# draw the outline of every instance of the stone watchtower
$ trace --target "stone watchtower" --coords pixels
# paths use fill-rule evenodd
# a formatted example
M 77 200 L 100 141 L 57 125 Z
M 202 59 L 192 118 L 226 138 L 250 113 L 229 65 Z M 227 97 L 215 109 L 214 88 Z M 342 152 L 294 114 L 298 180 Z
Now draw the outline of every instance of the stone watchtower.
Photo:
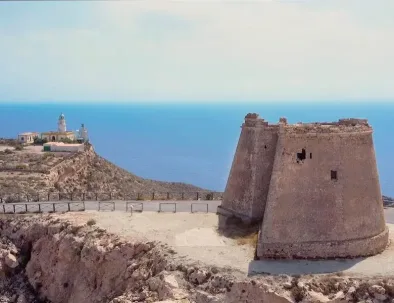
M 344 119 L 331 123 L 313 123 L 288 125 L 286 118 L 281 118 L 278 124 L 271 125 L 259 118 L 257 114 L 248 114 L 245 119 L 225 191 L 222 204 L 218 209 L 219 221 L 219 228 L 224 229 L 232 224 L 247 225 L 258 223 L 260 227 L 257 249 L 257 258 L 319 258 L 352 257 L 372 255 L 383 251 L 388 243 L 388 230 L 385 224 L 382 201 L 371 128 L 366 120 L 356 119 Z

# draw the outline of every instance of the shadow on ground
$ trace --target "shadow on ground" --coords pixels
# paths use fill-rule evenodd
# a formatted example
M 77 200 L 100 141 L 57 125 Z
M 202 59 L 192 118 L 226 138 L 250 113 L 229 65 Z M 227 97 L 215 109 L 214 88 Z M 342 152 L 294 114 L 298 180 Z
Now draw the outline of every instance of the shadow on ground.
M 351 268 L 366 258 L 356 258 L 354 259 L 321 260 L 256 260 L 249 263 L 248 274 L 250 276 L 261 274 L 267 274 L 278 275 L 282 274 L 291 275 L 322 274 L 342 272 Z

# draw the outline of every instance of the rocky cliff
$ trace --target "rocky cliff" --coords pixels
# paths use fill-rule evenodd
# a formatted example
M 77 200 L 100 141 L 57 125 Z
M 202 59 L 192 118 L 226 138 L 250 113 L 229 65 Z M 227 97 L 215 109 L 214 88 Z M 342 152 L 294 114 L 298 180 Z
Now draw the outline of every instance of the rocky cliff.
M 93 196 L 97 193 L 103 193 L 100 199 L 108 199 L 110 193 L 112 199 L 137 198 L 137 193 L 145 194 L 145 198 L 151 198 L 152 192 L 156 192 L 156 198 L 166 198 L 167 192 L 177 193 L 179 199 L 183 191 L 185 199 L 195 197 L 197 192 L 203 194 L 209 191 L 189 184 L 174 182 L 163 182 L 141 178 L 115 165 L 98 155 L 91 146 L 87 146 L 84 153 L 48 153 L 10 150 L 0 152 L 0 196 L 8 202 L 16 201 L 37 200 L 39 194 L 41 200 L 46 200 L 48 192 L 61 193 L 68 198 L 72 193 L 74 199 L 81 199 L 83 193 Z
M 265 276 L 250 278 L 238 277 L 222 269 L 209 267 L 180 260 L 171 248 L 158 242 L 146 242 L 139 240 L 128 242 L 91 224 L 74 225 L 55 215 L 41 216 L 4 216 L 0 217 L 0 231 L 3 237 L 0 258 L 0 273 L 5 277 L 0 284 L 0 302 L 46 302 L 61 303 L 65 302 L 82 303 L 108 302 L 115 303 L 144 302 L 159 302 L 236 303 L 251 302 L 274 303 L 311 302 L 388 302 L 394 295 L 394 279 L 360 279 L 341 276 L 321 275 L 313 277 Z

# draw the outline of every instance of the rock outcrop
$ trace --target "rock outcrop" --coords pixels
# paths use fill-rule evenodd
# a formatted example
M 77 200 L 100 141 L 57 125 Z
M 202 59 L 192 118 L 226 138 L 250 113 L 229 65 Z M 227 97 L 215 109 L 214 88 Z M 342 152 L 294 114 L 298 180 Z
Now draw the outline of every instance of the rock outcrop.
M 0 231 L 2 235 L 0 261 L 2 274 L 9 278 L 1 280 L 0 294 L 6 295 L 4 301 L 0 296 L 0 302 L 46 302 L 61 303 L 65 302 L 86 303 L 106 302 L 115 303 L 144 302 L 160 302 L 233 303 L 252 302 L 275 303 L 310 302 L 385 302 L 394 297 L 394 279 L 376 279 L 364 280 L 342 276 L 324 275 L 314 277 L 264 276 L 249 278 L 237 277 L 227 270 L 209 267 L 183 260 L 177 257 L 172 249 L 165 244 L 140 241 L 128 242 L 96 226 L 74 225 L 55 215 L 46 216 L 2 216 L 0 222 Z
M 48 200 L 48 193 L 53 200 L 59 199 L 59 192 L 64 199 L 72 199 L 76 200 L 89 199 L 95 199 L 98 193 L 98 199 L 104 200 L 109 199 L 119 199 L 132 198 L 151 199 L 154 191 L 156 199 L 166 199 L 169 192 L 172 198 L 180 199 L 183 192 L 184 199 L 196 198 L 196 191 L 205 196 L 209 191 L 192 185 L 179 182 L 165 182 L 141 178 L 115 165 L 97 154 L 92 147 L 88 145 L 85 151 L 80 153 L 51 153 L 29 152 L 29 150 L 4 152 L 0 151 L 0 198 L 7 202 Z
M 31 286 L 27 279 L 24 266 L 26 261 L 20 253 L 20 251 L 10 240 L 3 236 L 0 240 L 0 302 L 5 303 L 11 302 L 20 303 L 28 303 L 43 302 L 38 297 Z

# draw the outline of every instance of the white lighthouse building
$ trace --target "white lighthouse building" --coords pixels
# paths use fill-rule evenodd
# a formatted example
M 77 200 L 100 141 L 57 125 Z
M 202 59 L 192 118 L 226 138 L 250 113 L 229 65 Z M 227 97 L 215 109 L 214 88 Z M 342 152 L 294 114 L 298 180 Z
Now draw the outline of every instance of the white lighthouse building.
M 58 132 L 65 133 L 67 130 L 66 126 L 66 122 L 65 117 L 63 113 L 61 113 L 60 117 L 59 115 L 58 124 Z
M 88 132 L 88 131 L 84 124 L 81 124 L 81 126 L 79 130 L 78 131 L 78 140 L 80 140 L 84 142 L 88 142 L 89 141 Z
M 66 123 L 66 119 L 63 113 L 59 116 L 57 124 L 57 131 L 54 131 L 44 132 L 41 134 L 41 138 L 46 140 L 49 142 L 69 141 L 73 141 L 76 139 L 73 131 L 67 131 Z

